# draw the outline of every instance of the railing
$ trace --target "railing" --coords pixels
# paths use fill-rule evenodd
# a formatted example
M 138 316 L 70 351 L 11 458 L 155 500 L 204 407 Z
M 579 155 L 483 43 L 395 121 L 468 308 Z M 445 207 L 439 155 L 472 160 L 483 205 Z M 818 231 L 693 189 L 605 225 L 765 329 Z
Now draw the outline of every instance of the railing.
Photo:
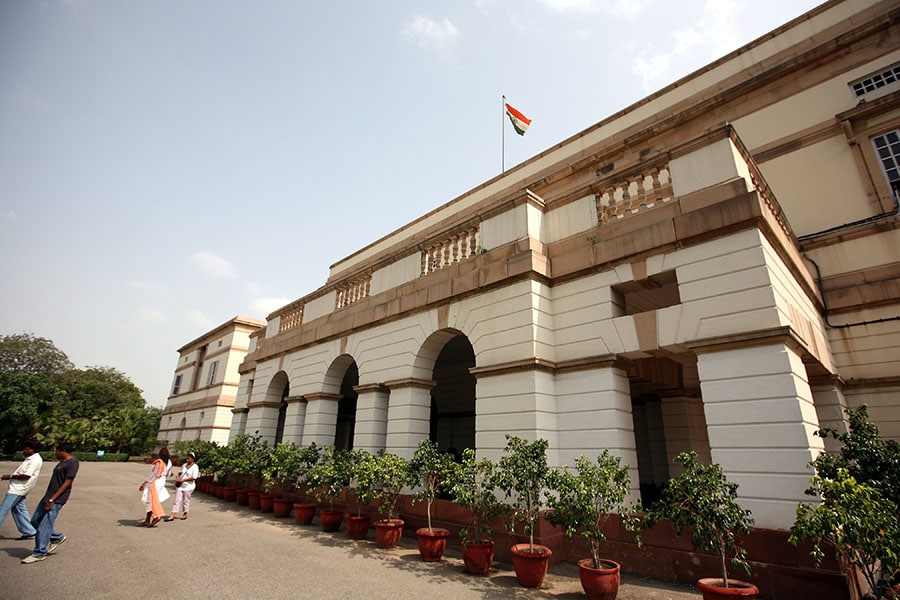
M 279 333 L 286 331 L 302 324 L 303 320 L 304 304 L 299 304 L 301 305 L 293 307 L 289 306 L 286 311 L 281 314 L 281 319 L 279 327 Z
M 473 256 L 480 250 L 480 231 L 477 226 L 465 229 L 446 239 L 429 247 L 422 252 L 422 258 L 421 273 L 424 275 L 438 270 Z
M 371 275 L 366 275 L 337 288 L 336 301 L 336 310 L 350 305 L 369 296 L 371 284 Z
M 671 174 L 667 164 L 646 169 L 637 175 L 626 178 L 609 186 L 601 193 L 596 195 L 596 203 L 598 218 L 601 224 L 610 222 L 614 219 L 620 219 L 646 208 L 651 208 L 658 203 L 669 202 L 673 197 Z
M 730 138 L 740 153 L 749 170 L 750 178 L 753 185 L 756 190 L 774 216 L 782 231 L 791 238 L 796 238 L 788 221 L 770 188 L 749 151 L 737 135 L 732 127 L 730 130 Z

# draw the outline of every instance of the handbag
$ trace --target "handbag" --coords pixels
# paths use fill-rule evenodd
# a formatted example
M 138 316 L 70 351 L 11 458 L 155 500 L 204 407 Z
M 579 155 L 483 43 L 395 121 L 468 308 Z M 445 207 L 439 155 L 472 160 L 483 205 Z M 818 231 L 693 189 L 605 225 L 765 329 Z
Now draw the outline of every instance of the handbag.
M 177 488 L 181 486 L 183 482 L 175 481 L 175 487 Z

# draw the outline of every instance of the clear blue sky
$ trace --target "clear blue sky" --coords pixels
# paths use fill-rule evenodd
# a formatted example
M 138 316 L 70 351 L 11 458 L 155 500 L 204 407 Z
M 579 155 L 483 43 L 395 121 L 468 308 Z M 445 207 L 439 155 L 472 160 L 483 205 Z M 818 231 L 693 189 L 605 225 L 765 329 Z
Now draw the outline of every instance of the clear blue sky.
M 165 405 L 180 346 L 238 314 L 259 317 L 324 285 L 331 264 L 499 173 L 501 164 L 501 95 L 534 121 L 524 138 L 506 127 L 506 166 L 517 164 L 819 4 L 814 0 L 642 0 L 298 1 L 3 0 L 0 9 L 0 334 L 28 332 L 53 340 L 77 366 L 112 366 L 124 372 L 142 389 L 149 404 Z

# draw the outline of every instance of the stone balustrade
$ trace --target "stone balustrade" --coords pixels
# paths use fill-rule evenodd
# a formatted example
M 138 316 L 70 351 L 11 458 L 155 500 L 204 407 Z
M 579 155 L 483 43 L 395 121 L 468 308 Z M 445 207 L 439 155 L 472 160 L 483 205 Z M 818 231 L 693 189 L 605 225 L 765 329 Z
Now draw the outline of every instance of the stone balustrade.
M 476 226 L 457 232 L 452 236 L 423 250 L 422 255 L 422 276 L 474 256 L 479 250 L 480 229 Z
M 371 274 L 355 279 L 341 286 L 336 289 L 336 301 L 335 308 L 339 309 L 350 305 L 369 296 L 371 287 Z
M 283 310 L 280 315 L 281 319 L 279 327 L 279 333 L 286 331 L 302 324 L 304 308 L 304 304 L 298 305 L 300 306 L 290 305 Z
M 615 219 L 620 219 L 644 209 L 650 209 L 658 203 L 670 201 L 673 197 L 671 174 L 667 164 L 649 167 L 636 175 L 614 183 L 605 188 L 603 192 L 596 195 L 596 201 L 599 223 L 607 223 Z

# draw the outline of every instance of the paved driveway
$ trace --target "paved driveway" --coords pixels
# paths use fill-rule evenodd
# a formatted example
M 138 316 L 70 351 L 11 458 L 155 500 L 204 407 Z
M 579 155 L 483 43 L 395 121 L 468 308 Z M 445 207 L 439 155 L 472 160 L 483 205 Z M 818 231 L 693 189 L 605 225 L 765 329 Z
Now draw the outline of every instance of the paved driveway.
M 509 564 L 497 564 L 486 577 L 466 574 L 459 553 L 451 549 L 440 564 L 421 562 L 414 538 L 404 538 L 397 550 L 381 550 L 372 541 L 350 541 L 345 532 L 323 533 L 314 525 L 302 526 L 195 492 L 189 520 L 161 524 L 153 530 L 133 525 L 144 516 L 137 489 L 149 469 L 143 464 L 82 463 L 69 503 L 62 510 L 56 525 L 69 539 L 46 561 L 25 565 L 19 561 L 30 553 L 33 542 L 13 540 L 19 535 L 10 516 L 0 528 L 0 596 L 3 600 L 173 598 L 344 600 L 349 598 L 368 599 L 445 598 L 455 600 L 505 598 L 555 599 L 584 599 L 574 565 L 554 565 L 539 591 L 519 587 Z M 622 600 L 695 600 L 701 596 L 691 588 L 625 577 L 618 597 Z M 45 489 L 54 464 L 46 463 L 36 488 L 27 501 L 30 511 Z M 18 465 L 0 462 L 0 472 L 9 473 Z M 0 493 L 8 491 L 3 483 Z M 171 509 L 171 500 L 163 504 Z

